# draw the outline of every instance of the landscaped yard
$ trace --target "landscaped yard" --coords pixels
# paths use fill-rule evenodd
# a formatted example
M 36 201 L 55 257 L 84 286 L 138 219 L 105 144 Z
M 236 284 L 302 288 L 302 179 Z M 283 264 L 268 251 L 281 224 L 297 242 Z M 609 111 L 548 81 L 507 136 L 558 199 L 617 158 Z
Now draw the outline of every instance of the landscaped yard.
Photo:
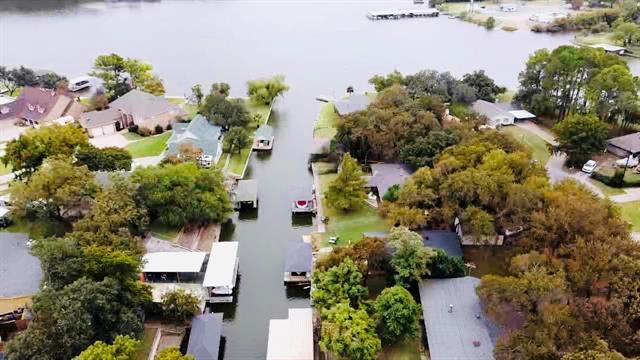
M 158 156 L 165 150 L 167 141 L 171 135 L 172 131 L 168 131 L 158 135 L 148 137 L 138 141 L 133 142 L 126 146 L 126 150 L 130 152 L 133 158 L 137 158 L 154 156 Z
M 344 213 L 328 206 L 322 198 L 324 215 L 329 218 L 326 228 L 326 232 L 321 234 L 322 247 L 327 246 L 329 237 L 334 236 L 338 236 L 339 240 L 337 244 L 342 245 L 356 242 L 361 239 L 364 232 L 385 232 L 389 230 L 389 226 L 384 219 L 379 216 L 377 210 L 365 205 L 360 209 L 356 211 L 348 213 Z M 336 177 L 336 173 L 320 175 L 320 182 L 321 192 L 325 193 L 329 185 Z
M 634 201 L 636 202 L 631 202 L 619 204 L 622 211 L 623 218 L 630 222 L 632 226 L 633 231 L 640 231 L 640 201 Z
M 145 327 L 141 341 L 138 347 L 135 359 L 138 360 L 147 360 L 151 351 L 157 328 L 153 327 Z
M 249 160 L 250 155 L 252 151 L 251 147 L 242 149 L 240 153 L 236 153 L 232 155 L 231 159 L 227 168 L 227 172 L 240 176 L 244 176 L 243 172 L 246 164 Z
M 182 228 L 183 227 L 175 227 L 162 224 L 158 222 L 155 222 L 149 225 L 149 230 L 153 236 L 163 240 L 172 241 L 176 240 L 177 237 Z
M 173 96 L 169 97 L 165 97 L 169 103 L 173 104 L 174 105 L 179 105 L 185 102 L 187 100 L 183 97 L 179 96 Z
M 120 133 L 125 137 L 126 140 L 131 141 L 136 141 L 145 139 L 145 138 L 134 132 L 124 132 Z
M 604 195 L 609 196 L 624 194 L 625 193 L 624 189 L 612 187 L 608 185 L 603 183 L 593 176 L 591 179 L 593 184 L 599 188 L 603 193 Z M 640 175 L 632 170 L 634 169 L 628 168 L 625 174 L 625 181 L 640 182 Z M 596 171 L 601 174 L 609 177 L 613 176 L 615 172 L 615 168 L 610 166 L 606 166 L 601 168 Z
M 333 103 L 325 103 L 321 105 L 318 117 L 316 121 L 313 136 L 314 134 L 314 138 L 321 139 L 332 139 L 335 135 L 337 131 L 336 126 L 339 117 L 335 110 Z
M 547 147 L 547 144 L 545 140 L 533 133 L 521 128 L 517 126 L 506 126 L 508 127 L 503 127 L 501 131 L 503 131 L 514 136 L 518 140 L 527 145 L 531 148 L 533 154 L 533 158 L 543 164 L 544 166 L 550 157 L 550 153 Z
M 384 347 L 382 353 L 377 357 L 381 360 L 421 360 L 420 343 L 420 338 L 417 339 L 409 342 L 405 342 Z
M 62 235 L 69 229 L 66 229 L 66 224 L 52 220 L 36 220 L 30 221 L 25 219 L 13 218 L 12 220 L 12 224 L 3 231 L 18 233 L 27 233 L 31 239 L 42 239 L 46 237 L 57 235 Z

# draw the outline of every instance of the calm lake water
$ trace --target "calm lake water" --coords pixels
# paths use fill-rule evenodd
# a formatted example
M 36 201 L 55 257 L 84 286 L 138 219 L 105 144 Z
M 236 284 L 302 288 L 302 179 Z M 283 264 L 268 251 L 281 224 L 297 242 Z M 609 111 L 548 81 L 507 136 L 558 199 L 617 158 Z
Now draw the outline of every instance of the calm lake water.
M 410 0 L 377 2 L 348 0 L 232 1 L 178 0 L 109 5 L 79 1 L 49 0 L 2 0 L 0 6 L 0 65 L 23 65 L 38 69 L 50 69 L 70 77 L 82 75 L 89 71 L 96 55 L 111 52 L 148 61 L 164 81 L 169 95 L 186 95 L 193 84 L 200 83 L 207 88 L 211 82 L 226 81 L 232 86 L 232 96 L 244 96 L 246 80 L 283 73 L 292 89 L 280 100 L 272 119 L 276 138 L 272 155 L 252 158 L 248 177 L 259 179 L 260 206 L 258 211 L 233 217 L 233 225 L 226 229 L 225 238 L 239 241 L 240 277 L 237 303 L 225 308 L 226 359 L 264 359 L 266 352 L 269 318 L 286 318 L 288 307 L 309 307 L 308 294 L 288 293 L 282 283 L 286 243 L 312 231 L 311 223 L 293 223 L 289 209 L 293 195 L 301 189 L 311 190 L 312 178 L 307 169 L 307 151 L 318 106 L 314 99 L 317 95 L 341 96 L 350 84 L 358 91 L 370 90 L 366 79 L 377 73 L 386 73 L 396 69 L 408 74 L 424 68 L 449 71 L 457 76 L 482 68 L 501 85 L 516 88 L 518 74 L 529 54 L 539 48 L 552 48 L 570 41 L 571 35 L 539 35 L 524 31 L 513 32 L 492 31 L 445 17 L 372 22 L 365 18 L 366 11 L 412 6 Z

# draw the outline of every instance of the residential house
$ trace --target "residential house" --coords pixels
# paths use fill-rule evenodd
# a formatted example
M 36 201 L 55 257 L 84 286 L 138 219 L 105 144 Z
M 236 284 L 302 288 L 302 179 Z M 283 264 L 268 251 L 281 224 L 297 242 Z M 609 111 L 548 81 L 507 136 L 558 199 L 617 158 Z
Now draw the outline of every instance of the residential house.
M 372 176 L 366 176 L 367 183 L 365 186 L 376 192 L 380 200 L 387 193 L 388 189 L 394 185 L 403 185 L 409 176 L 410 177 L 411 173 L 408 167 L 402 164 L 386 163 L 382 163 L 378 164 L 371 164 Z
M 271 150 L 273 146 L 274 135 L 273 134 L 273 128 L 266 124 L 259 127 L 256 131 L 254 136 L 253 147 L 254 150 Z
M 30 87 L 24 87 L 16 100 L 0 105 L 0 121 L 4 120 L 16 122 L 21 121 L 33 127 L 52 123 L 57 120 L 63 118 L 79 119 L 84 109 L 83 105 L 79 102 L 69 93 L 65 91 L 53 90 Z
M 160 126 L 164 129 L 169 125 L 173 125 L 177 119 L 186 115 L 185 111 L 180 107 L 172 104 L 165 98 L 161 96 L 156 96 L 137 89 L 133 89 L 127 93 L 110 103 L 108 109 L 100 111 L 94 111 L 83 114 L 80 119 L 81 125 L 88 131 L 89 135 L 94 137 L 112 133 L 129 127 L 133 125 L 151 130 L 154 130 L 156 126 Z
M 476 100 L 472 105 L 472 110 L 477 113 L 487 118 L 487 126 L 493 128 L 500 126 L 513 125 L 515 121 L 515 116 L 508 111 L 504 110 L 496 104 L 483 100 Z
M 223 331 L 223 313 L 209 313 L 196 316 L 192 319 L 191 328 L 187 350 L 187 355 L 192 355 L 197 360 L 219 360 L 220 347 Z
M 288 319 L 271 319 L 269 325 L 269 335 L 266 360 L 314 360 L 314 346 L 313 331 L 312 310 L 309 308 L 298 308 L 296 309 L 288 309 Z
M 8 313 L 31 304 L 31 297 L 39 290 L 42 277 L 42 273 L 40 261 L 37 257 L 33 256 L 30 252 L 29 238 L 26 234 L 16 233 L 0 232 L 0 314 Z
M 218 126 L 210 124 L 203 116 L 197 115 L 188 123 L 176 123 L 173 127 L 173 132 L 167 143 L 168 148 L 165 154 L 166 157 L 179 156 L 181 151 L 181 147 L 186 146 L 191 146 L 202 151 L 201 159 L 208 158 L 212 164 L 217 163 L 223 153 L 222 138 L 223 140 L 222 129 Z
M 640 132 L 630 134 L 614 138 L 608 140 L 607 151 L 617 156 L 622 157 L 627 157 L 631 155 L 636 156 L 640 155 Z
M 337 113 L 341 116 L 354 112 L 365 110 L 368 106 L 371 101 L 370 97 L 365 94 L 359 94 L 351 93 L 347 98 L 334 101 L 334 105 Z
M 419 282 L 419 289 L 424 321 L 428 344 L 430 359 L 435 360 L 494 359 L 493 351 L 497 339 L 500 334 L 500 329 L 486 317 L 479 298 L 475 290 L 481 281 L 477 278 L 466 276 L 466 277 L 443 279 L 431 279 Z
M 311 243 L 298 240 L 296 241 L 289 241 L 287 248 L 287 253 L 285 261 L 284 274 L 284 285 L 308 285 L 311 281 L 311 274 L 313 258 Z
M 424 230 L 420 232 L 424 245 L 431 248 L 443 250 L 448 256 L 456 256 L 463 257 L 463 253 L 460 240 L 455 232 L 448 230 Z

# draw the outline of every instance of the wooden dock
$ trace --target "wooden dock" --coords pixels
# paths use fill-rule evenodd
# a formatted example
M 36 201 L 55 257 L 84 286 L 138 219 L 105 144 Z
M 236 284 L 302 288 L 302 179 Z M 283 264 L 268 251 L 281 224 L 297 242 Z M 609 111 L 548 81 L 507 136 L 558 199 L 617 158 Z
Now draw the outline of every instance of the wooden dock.
M 431 8 L 417 8 L 413 9 L 386 10 L 378 11 L 371 11 L 367 13 L 367 17 L 371 20 L 391 20 L 408 18 L 425 17 L 438 17 L 440 13 L 437 9 Z

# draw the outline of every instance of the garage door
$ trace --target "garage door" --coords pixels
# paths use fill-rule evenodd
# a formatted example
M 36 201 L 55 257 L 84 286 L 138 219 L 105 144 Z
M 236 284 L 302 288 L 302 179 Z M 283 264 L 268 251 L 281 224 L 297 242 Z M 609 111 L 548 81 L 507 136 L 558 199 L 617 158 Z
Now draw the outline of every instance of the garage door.
M 102 129 L 103 134 L 110 134 L 115 133 L 115 127 L 112 123 L 111 125 L 103 126 Z
M 95 137 L 103 135 L 103 131 L 102 127 L 97 127 L 99 128 L 93 128 L 89 130 L 89 132 L 92 137 Z

